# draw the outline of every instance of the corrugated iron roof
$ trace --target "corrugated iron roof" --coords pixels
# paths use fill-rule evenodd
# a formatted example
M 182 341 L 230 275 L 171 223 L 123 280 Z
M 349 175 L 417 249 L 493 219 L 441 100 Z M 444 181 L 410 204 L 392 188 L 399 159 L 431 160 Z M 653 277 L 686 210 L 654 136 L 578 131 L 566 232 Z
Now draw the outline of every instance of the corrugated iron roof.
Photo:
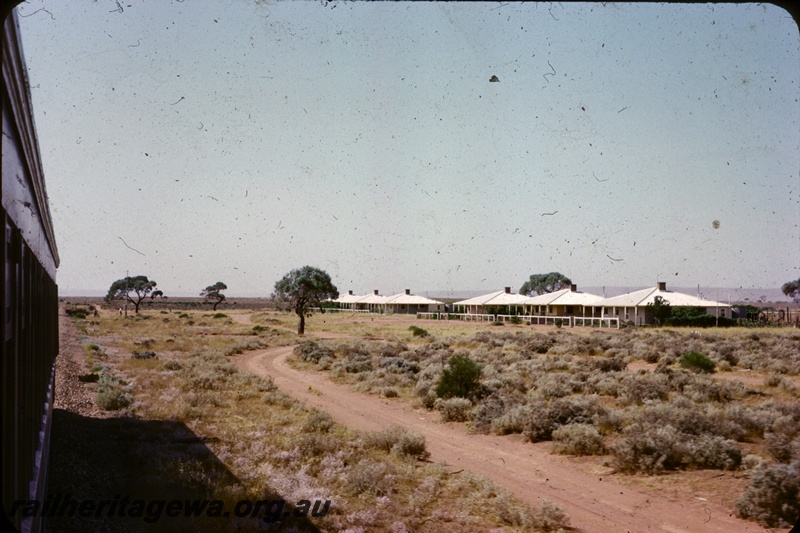
M 728 304 L 707 300 L 686 294 L 667 290 L 661 290 L 657 288 L 648 288 L 606 299 L 595 304 L 596 306 L 609 307 L 638 307 L 645 306 L 654 302 L 656 296 L 660 296 L 672 306 L 705 307 L 730 307 Z
M 497 305 L 524 305 L 528 297 L 519 294 L 507 293 L 503 290 L 475 297 L 457 302 L 453 305 L 474 306 Z
M 442 304 L 442 302 L 425 297 L 411 294 L 400 293 L 395 295 L 387 297 L 386 303 L 392 305 L 421 305 Z

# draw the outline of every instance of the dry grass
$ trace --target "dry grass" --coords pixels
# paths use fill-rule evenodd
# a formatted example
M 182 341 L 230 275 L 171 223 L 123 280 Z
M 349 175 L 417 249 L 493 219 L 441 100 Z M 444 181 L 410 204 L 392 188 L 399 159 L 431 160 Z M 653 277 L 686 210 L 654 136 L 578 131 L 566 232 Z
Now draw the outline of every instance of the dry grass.
M 761 464 L 759 472 L 784 472 L 779 465 L 795 465 L 800 457 L 800 411 L 794 408 L 800 396 L 800 332 L 789 328 L 708 330 L 636 328 L 619 331 L 587 328 L 570 330 L 431 321 L 414 321 L 407 318 L 333 315 L 315 325 L 320 329 L 367 339 L 356 342 L 342 339 L 323 341 L 325 356 L 317 362 L 296 360 L 298 366 L 331 372 L 332 377 L 364 393 L 381 394 L 388 388 L 401 397 L 416 397 L 425 408 L 441 410 L 444 421 L 464 421 L 478 431 L 501 434 L 521 433 L 532 441 L 555 440 L 554 452 L 579 455 L 610 453 L 609 461 L 624 473 L 656 473 L 668 470 L 715 469 L 753 471 L 754 464 Z M 451 356 L 464 352 L 482 366 L 481 391 L 472 402 L 462 401 L 452 406 L 434 393 Z M 738 512 L 765 524 L 776 523 L 768 501 L 772 492 L 764 489 L 766 474 L 758 474 Z M 717 371 L 703 374 L 681 368 L 681 361 L 694 352 L 702 354 Z M 417 323 L 430 333 L 424 339 L 409 332 L 408 325 Z
M 255 313 L 252 323 L 230 310 L 221 319 L 202 311 L 183 310 L 171 312 L 147 312 L 125 319 L 113 314 L 77 322 L 87 336 L 87 368 L 100 365 L 104 381 L 117 385 L 133 401 L 120 407 L 120 416 L 131 416 L 146 420 L 177 421 L 194 433 L 199 444 L 173 450 L 154 442 L 142 447 L 142 459 L 179 485 L 194 488 L 232 505 L 238 499 L 282 498 L 287 501 L 326 499 L 332 501 L 327 517 L 312 520 L 321 530 L 414 531 L 422 527 L 456 529 L 556 530 L 566 523 L 562 512 L 552 505 L 534 509 L 511 497 L 483 478 L 449 474 L 445 466 L 417 460 L 427 456 L 424 439 L 399 427 L 375 434 L 361 434 L 334 423 L 326 413 L 309 409 L 280 392 L 271 381 L 239 371 L 226 357 L 246 350 L 295 343 L 293 316 L 271 312 Z M 392 383 L 382 389 L 409 390 L 418 366 L 397 357 L 407 346 L 397 343 L 392 350 L 393 363 L 380 367 L 382 382 Z M 387 324 L 372 333 L 397 333 L 399 342 L 422 346 L 401 326 Z M 346 374 L 359 375 L 358 350 L 351 350 L 352 357 L 336 369 Z M 337 316 L 333 330 L 349 331 L 369 325 L 350 325 Z M 156 358 L 133 359 L 131 353 L 145 350 L 155 352 Z M 312 357 L 304 364 L 325 365 L 326 352 L 318 358 Z M 244 530 L 256 529 L 258 525 L 238 522 L 236 526 Z M 230 475 L 222 475 L 212 464 L 222 463 Z M 199 451 L 208 448 L 213 454 L 213 462 Z M 311 332 L 319 323 L 308 324 Z M 486 513 L 487 505 L 496 511 Z

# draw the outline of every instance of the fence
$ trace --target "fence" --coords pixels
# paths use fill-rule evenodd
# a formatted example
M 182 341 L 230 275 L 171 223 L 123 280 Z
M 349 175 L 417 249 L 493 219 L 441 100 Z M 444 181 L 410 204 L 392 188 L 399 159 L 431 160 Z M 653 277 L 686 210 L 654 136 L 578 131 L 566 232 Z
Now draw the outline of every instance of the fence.
M 602 318 L 592 317 L 573 317 L 574 325 L 577 326 L 601 327 L 615 328 L 619 329 L 620 325 L 619 318 L 615 317 Z
M 561 325 L 565 327 L 598 327 L 619 328 L 619 319 L 615 317 L 604 318 L 592 317 L 557 316 L 533 315 L 483 314 L 455 313 L 427 313 L 417 313 L 416 317 L 420 319 L 443 320 L 452 320 L 521 323 L 528 325 Z

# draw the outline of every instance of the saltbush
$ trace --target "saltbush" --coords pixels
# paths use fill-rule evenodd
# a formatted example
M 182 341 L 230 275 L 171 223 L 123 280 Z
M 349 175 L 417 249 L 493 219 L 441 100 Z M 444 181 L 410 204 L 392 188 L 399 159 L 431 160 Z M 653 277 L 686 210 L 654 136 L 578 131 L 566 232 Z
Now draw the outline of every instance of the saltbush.
M 541 400 L 535 400 L 529 403 L 523 423 L 523 434 L 532 442 L 551 440 L 553 432 L 560 426 L 571 424 L 592 424 L 594 416 L 601 416 L 605 409 L 597 404 L 597 398 L 593 396 L 585 396 L 583 397 L 572 397 L 560 398 L 549 404 Z
M 581 456 L 590 455 L 601 455 L 605 453 L 605 448 L 602 437 L 596 428 L 592 424 L 576 423 L 562 426 L 553 431 L 552 436 L 554 443 L 553 451 L 558 454 L 577 455 Z
M 367 433 L 364 438 L 366 446 L 371 448 L 378 449 L 391 453 L 399 457 L 421 458 L 425 458 L 430 454 L 426 449 L 425 438 L 400 426 L 392 426 L 382 431 Z
M 469 412 L 472 407 L 471 401 L 465 398 L 455 397 L 444 399 L 440 398 L 435 402 L 434 407 L 441 412 L 442 421 L 447 422 L 462 422 L 467 420 L 469 416 Z
M 368 372 L 373 370 L 372 360 L 369 354 L 356 354 L 349 357 L 344 363 L 344 368 L 347 373 L 357 373 Z
M 622 371 L 627 368 L 627 363 L 623 359 L 614 357 L 608 358 L 598 358 L 592 360 L 592 366 L 601 372 L 613 372 Z
M 132 396 L 123 390 L 121 381 L 117 378 L 108 375 L 104 373 L 100 377 L 98 381 L 97 394 L 96 402 L 101 409 L 106 410 L 118 410 L 129 406 L 133 401 Z
M 663 470 L 672 470 L 684 467 L 709 468 L 731 470 L 738 468 L 742 460 L 742 452 L 738 445 L 733 441 L 720 436 L 703 434 L 695 436 L 684 433 L 669 424 L 650 424 L 637 422 L 624 429 L 623 434 L 611 447 L 615 465 L 620 471 L 632 473 L 636 472 L 657 473 Z
M 703 468 L 727 470 L 736 470 L 742 463 L 742 451 L 734 441 L 718 436 L 704 434 L 691 439 L 687 439 L 684 446 L 684 460 L 687 465 L 698 468 Z
M 743 494 L 736 502 L 736 514 L 741 518 L 752 519 L 767 527 L 774 527 L 778 528 L 791 527 L 800 515 L 800 459 L 788 464 L 777 464 L 769 466 L 763 465 L 755 469 L 750 479 L 750 483 Z
M 795 459 L 800 459 L 800 419 L 796 419 L 791 416 L 784 415 L 775 419 L 769 430 L 765 432 L 764 448 L 776 461 L 787 463 Z
M 313 341 L 308 341 L 296 346 L 293 351 L 294 355 L 305 361 L 317 363 L 324 357 L 333 357 L 334 354 L 332 350 Z
M 390 470 L 385 463 L 381 463 L 368 459 L 364 459 L 348 469 L 346 475 L 346 480 L 348 488 L 356 495 L 366 494 L 374 496 L 383 496 L 390 492 L 394 483 L 394 475 L 387 471 Z
M 492 394 L 481 401 L 471 412 L 471 421 L 474 428 L 481 433 L 488 433 L 492 428 L 493 422 L 498 419 L 504 414 L 505 408 L 505 403 L 501 395 Z
M 614 465 L 618 470 L 628 473 L 642 472 L 649 473 L 657 473 L 665 469 L 674 469 L 680 467 L 682 456 L 681 446 L 683 437 L 672 425 L 651 426 L 635 423 L 625 428 L 623 435 L 612 444 L 611 449 L 614 455 Z
M 302 427 L 303 431 L 307 433 L 317 432 L 318 433 L 328 433 L 333 426 L 333 421 L 330 415 L 326 412 L 314 409 L 309 414 Z
M 392 372 L 403 374 L 414 374 L 418 373 L 420 369 L 419 364 L 413 361 L 410 361 L 404 358 L 395 356 L 388 356 L 381 359 L 377 365 L 381 368 L 385 368 Z

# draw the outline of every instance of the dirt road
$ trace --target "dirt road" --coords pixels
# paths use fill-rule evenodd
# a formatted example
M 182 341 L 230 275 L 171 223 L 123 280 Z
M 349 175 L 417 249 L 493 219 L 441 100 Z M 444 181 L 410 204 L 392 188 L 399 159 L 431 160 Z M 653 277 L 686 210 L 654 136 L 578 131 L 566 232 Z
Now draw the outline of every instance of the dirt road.
M 239 368 L 263 376 L 271 376 L 279 388 L 294 397 L 329 413 L 337 422 L 359 430 L 375 431 L 397 424 L 425 436 L 432 460 L 445 462 L 455 470 L 465 469 L 489 478 L 521 499 L 535 505 L 543 499 L 556 503 L 567 512 L 572 526 L 586 532 L 744 532 L 765 531 L 761 526 L 737 518 L 717 501 L 688 496 L 673 498 L 657 493 L 648 494 L 614 481 L 615 476 L 607 473 L 588 474 L 576 469 L 567 457 L 551 455 L 544 446 L 525 443 L 517 436 L 499 436 L 468 434 L 462 425 L 438 423 L 438 413 L 413 409 L 408 401 L 399 399 L 384 399 L 355 392 L 346 387 L 332 382 L 322 373 L 297 371 L 285 362 L 294 347 L 288 346 L 248 352 L 232 359 Z M 725 495 L 729 502 L 738 495 Z

